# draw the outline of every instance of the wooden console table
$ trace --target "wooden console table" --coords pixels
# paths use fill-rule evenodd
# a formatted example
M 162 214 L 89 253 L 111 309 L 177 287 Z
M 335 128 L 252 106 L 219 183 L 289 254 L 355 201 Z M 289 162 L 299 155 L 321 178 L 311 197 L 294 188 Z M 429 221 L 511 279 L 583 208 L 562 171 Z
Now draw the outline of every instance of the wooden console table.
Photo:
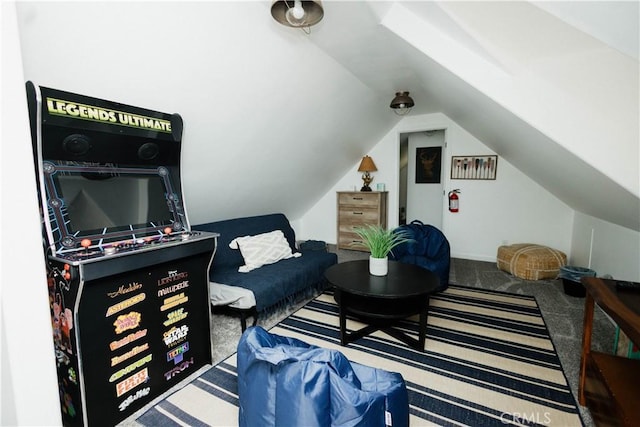
M 587 291 L 585 303 L 584 324 L 579 389 L 579 404 L 588 407 L 597 426 L 640 426 L 640 360 L 636 360 L 591 350 L 591 338 L 593 327 L 594 303 L 598 304 L 617 324 L 634 343 L 640 344 L 640 292 L 617 290 L 615 285 L 616 281 L 584 276 L 581 280 Z

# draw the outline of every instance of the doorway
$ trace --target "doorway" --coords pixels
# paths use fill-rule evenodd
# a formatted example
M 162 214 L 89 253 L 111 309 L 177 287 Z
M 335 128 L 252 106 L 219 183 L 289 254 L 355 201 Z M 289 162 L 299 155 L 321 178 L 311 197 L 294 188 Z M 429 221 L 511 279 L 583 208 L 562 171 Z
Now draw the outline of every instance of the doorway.
M 442 230 L 444 204 L 443 206 L 445 164 L 443 160 L 445 156 L 445 129 L 400 133 L 399 210 L 398 224 L 402 225 L 417 219 L 426 224 L 430 224 Z

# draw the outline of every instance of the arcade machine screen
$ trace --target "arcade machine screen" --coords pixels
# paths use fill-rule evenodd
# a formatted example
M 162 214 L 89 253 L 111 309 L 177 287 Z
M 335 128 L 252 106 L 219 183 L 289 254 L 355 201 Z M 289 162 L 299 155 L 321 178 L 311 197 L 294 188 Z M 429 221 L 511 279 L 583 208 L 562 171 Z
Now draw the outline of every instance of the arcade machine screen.
M 124 248 L 123 241 L 135 246 L 159 239 L 168 240 L 167 234 L 182 231 L 185 221 L 179 197 L 172 183 L 170 170 L 163 166 L 151 168 L 76 164 L 48 161 L 43 166 L 43 177 L 49 200 L 48 207 L 53 225 L 50 230 L 51 240 L 59 243 L 51 249 L 57 254 L 72 259 L 91 258 L 116 247 Z
M 131 224 L 133 228 L 141 228 L 170 225 L 174 218 L 166 201 L 166 190 L 161 177 L 156 174 L 145 175 L 141 174 L 108 174 L 96 172 L 81 172 L 76 174 L 70 172 L 57 176 L 54 180 L 60 190 L 61 199 L 68 201 L 67 210 L 70 232 L 94 232 L 118 230 L 120 224 Z

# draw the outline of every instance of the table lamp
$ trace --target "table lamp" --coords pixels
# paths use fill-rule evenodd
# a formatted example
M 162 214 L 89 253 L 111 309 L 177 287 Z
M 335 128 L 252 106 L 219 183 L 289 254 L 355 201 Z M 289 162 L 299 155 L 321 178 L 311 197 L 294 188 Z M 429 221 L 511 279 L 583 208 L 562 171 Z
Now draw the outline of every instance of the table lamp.
M 360 191 L 372 191 L 369 185 L 373 179 L 369 172 L 378 171 L 371 157 L 367 155 L 365 155 L 362 160 L 359 166 L 358 171 L 364 173 L 362 177 L 364 184 Z

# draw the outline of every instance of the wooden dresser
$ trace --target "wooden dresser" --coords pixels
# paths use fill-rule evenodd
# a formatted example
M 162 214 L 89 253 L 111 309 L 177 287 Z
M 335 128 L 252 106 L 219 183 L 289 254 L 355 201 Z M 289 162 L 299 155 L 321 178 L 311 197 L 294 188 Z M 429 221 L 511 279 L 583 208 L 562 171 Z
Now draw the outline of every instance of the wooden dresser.
M 591 348 L 591 335 L 593 328 L 594 303 L 601 307 L 620 327 L 634 343 L 640 343 L 640 292 L 617 290 L 615 285 L 616 281 L 584 276 L 581 280 L 587 291 L 585 303 L 583 341 L 579 390 L 579 403 L 588 407 L 597 426 L 640 426 L 640 360 L 632 359 L 594 351 Z
M 379 225 L 385 228 L 387 227 L 387 196 L 388 192 L 364 192 L 357 191 L 353 192 L 337 192 L 337 242 L 338 248 L 343 249 L 359 250 L 366 251 L 365 248 L 353 243 L 363 242 L 357 234 L 353 232 L 353 228 L 370 224 L 373 225 Z

